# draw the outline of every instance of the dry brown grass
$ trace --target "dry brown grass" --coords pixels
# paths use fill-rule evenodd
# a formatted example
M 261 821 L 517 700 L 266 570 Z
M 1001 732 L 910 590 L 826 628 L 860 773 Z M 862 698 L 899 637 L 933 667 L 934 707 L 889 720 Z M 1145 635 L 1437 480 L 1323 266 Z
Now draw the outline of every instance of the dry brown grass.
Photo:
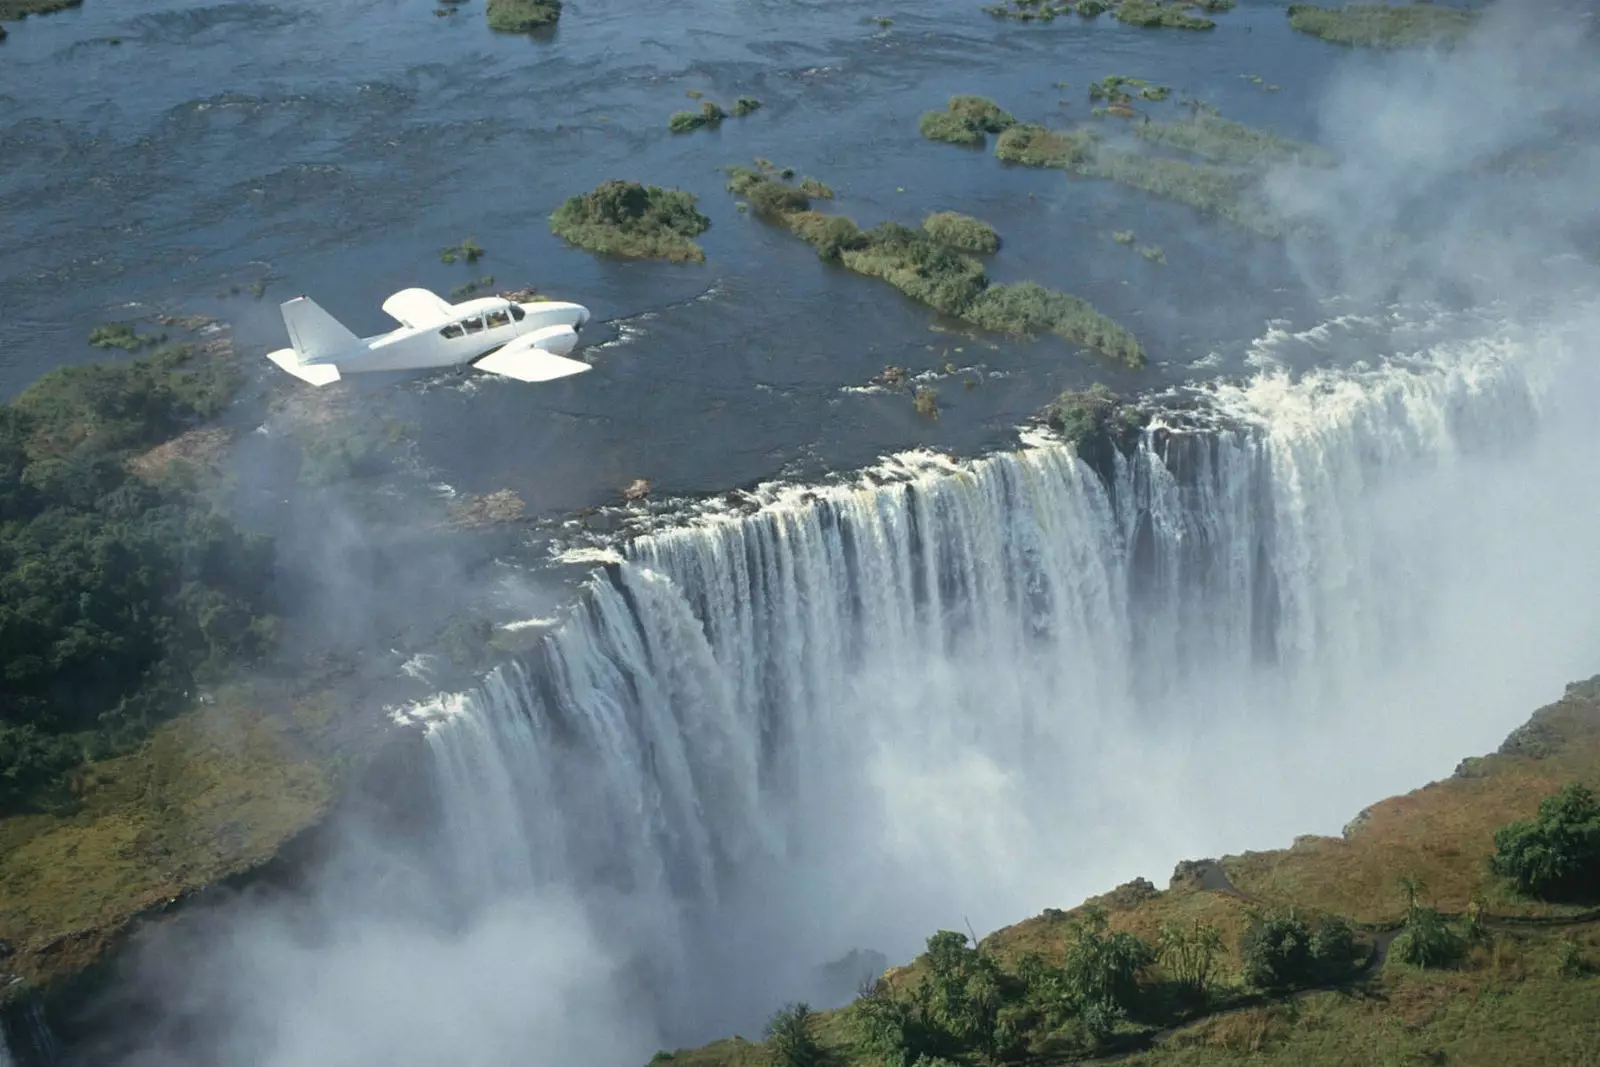
M 1274 904 L 1316 908 L 1342 914 L 1362 923 L 1393 925 L 1401 920 L 1406 905 L 1396 883 L 1402 875 L 1421 879 L 1426 900 L 1447 913 L 1463 912 L 1476 894 L 1486 902 L 1490 913 L 1504 915 L 1562 915 L 1578 909 L 1513 897 L 1487 867 L 1495 830 L 1511 821 L 1533 816 L 1541 799 L 1572 779 L 1592 778 L 1600 761 L 1600 705 L 1574 692 L 1536 714 L 1525 734 L 1537 755 L 1499 754 L 1465 762 L 1468 777 L 1455 777 L 1376 804 L 1361 813 L 1343 838 L 1305 837 L 1286 850 L 1245 854 L 1223 860 L 1229 878 L 1241 891 Z

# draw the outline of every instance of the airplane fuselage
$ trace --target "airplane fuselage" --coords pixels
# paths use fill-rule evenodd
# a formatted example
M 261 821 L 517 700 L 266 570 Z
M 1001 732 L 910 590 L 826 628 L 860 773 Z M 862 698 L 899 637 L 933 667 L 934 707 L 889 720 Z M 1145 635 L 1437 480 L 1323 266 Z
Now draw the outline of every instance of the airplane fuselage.
M 523 335 L 554 326 L 570 326 L 576 331 L 589 319 L 589 312 L 579 304 L 554 301 L 519 303 L 494 296 L 454 305 L 449 321 L 418 327 L 405 327 L 361 339 L 358 346 L 345 351 L 327 353 L 303 359 L 305 365 L 335 364 L 344 372 L 405 371 L 457 365 L 475 361 Z M 565 356 L 576 346 L 576 333 L 540 345 L 544 349 Z

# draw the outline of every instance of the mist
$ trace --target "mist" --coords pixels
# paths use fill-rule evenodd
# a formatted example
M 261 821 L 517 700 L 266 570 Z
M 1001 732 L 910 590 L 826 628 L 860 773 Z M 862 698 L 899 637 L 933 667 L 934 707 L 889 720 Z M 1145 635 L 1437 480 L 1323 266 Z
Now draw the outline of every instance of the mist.
M 1600 96 L 1600 68 L 1571 8 L 1498 5 L 1471 41 L 1452 53 L 1352 57 L 1319 108 L 1322 139 L 1342 160 L 1332 171 L 1280 171 L 1269 184 L 1278 209 L 1328 236 L 1296 247 L 1298 265 L 1332 299 L 1329 322 L 1296 331 L 1275 325 L 1253 344 L 1254 380 L 1194 388 L 1226 428 L 1214 450 L 1174 427 L 1122 470 L 1113 495 L 1055 444 L 961 464 L 925 455 L 889 460 L 877 475 L 803 493 L 774 487 L 765 510 L 658 533 L 590 581 L 578 610 L 535 656 L 412 716 L 424 723 L 431 779 L 406 784 L 436 810 L 404 831 L 353 822 L 334 857 L 296 893 L 250 893 L 151 936 L 102 1012 L 157 1020 L 82 1052 L 86 1062 L 128 1065 L 640 1064 L 655 1050 L 737 1032 L 749 1038 L 784 1000 L 842 1003 L 855 989 L 821 979 L 819 967 L 861 947 L 904 963 L 937 928 L 988 930 L 1145 876 L 1160 885 L 1179 859 L 1287 845 L 1299 833 L 1334 834 L 1366 804 L 1448 774 L 1460 758 L 1489 750 L 1566 682 L 1597 671 L 1600 485 L 1586 469 L 1600 317 L 1584 233 L 1599 221 L 1600 149 L 1578 112 Z M 1538 158 L 1541 166 L 1507 177 L 1504 160 Z

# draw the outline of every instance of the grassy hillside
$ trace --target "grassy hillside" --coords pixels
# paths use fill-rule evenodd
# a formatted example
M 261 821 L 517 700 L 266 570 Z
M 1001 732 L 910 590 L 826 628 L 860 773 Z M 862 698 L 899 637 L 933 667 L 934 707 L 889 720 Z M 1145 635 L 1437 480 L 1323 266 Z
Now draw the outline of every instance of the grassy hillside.
M 1576 892 L 1557 903 L 1521 893 L 1489 867 L 1500 829 L 1541 812 L 1541 801 L 1574 784 L 1600 785 L 1600 678 L 1568 687 L 1563 699 L 1539 711 L 1491 756 L 1465 760 L 1451 778 L 1371 806 L 1338 838 L 1304 837 L 1289 849 L 1181 863 L 1164 891 L 1141 879 L 1068 911 L 1052 910 L 989 935 L 974 947 L 963 934 L 942 932 L 929 939 L 929 952 L 886 974 L 851 1005 L 833 1012 L 781 1011 L 762 1042 L 739 1037 L 655 1057 L 679 1067 L 935 1065 L 1117 1061 L 1141 1067 L 1424 1065 L 1591 1067 L 1600 1062 L 1600 812 L 1592 803 L 1562 834 L 1590 853 Z

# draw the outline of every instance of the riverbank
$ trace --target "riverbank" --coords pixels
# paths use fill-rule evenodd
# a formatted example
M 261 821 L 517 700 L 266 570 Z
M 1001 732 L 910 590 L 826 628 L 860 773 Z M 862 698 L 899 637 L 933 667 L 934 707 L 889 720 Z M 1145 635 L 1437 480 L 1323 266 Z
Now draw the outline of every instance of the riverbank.
M 1600 677 L 1569 685 L 1561 699 L 1537 711 L 1492 754 L 1463 760 L 1452 777 L 1379 802 L 1360 813 L 1338 837 L 1301 836 L 1290 848 L 1180 863 L 1163 891 L 1141 878 L 1068 910 L 1055 909 L 986 935 L 966 950 L 970 967 L 987 960 L 1003 989 L 1041 967 L 1069 966 L 1089 937 L 1102 946 L 1162 945 L 1160 953 L 1135 957 L 1141 990 L 1167 997 L 1158 1011 L 1151 1000 L 1087 1038 L 1069 1023 L 1006 1052 L 944 1051 L 948 1062 L 1060 1063 L 1110 1060 L 1155 1067 L 1235 1063 L 1314 1065 L 1360 1063 L 1543 1064 L 1594 1062 L 1600 1043 L 1592 1021 L 1600 1015 L 1600 911 L 1594 900 L 1553 903 L 1520 896 L 1488 866 L 1497 828 L 1534 815 L 1542 799 L 1570 783 L 1600 783 Z M 882 1005 L 908 996 L 950 964 L 936 953 L 891 969 L 853 1005 L 811 1015 L 802 1026 L 817 1054 L 834 1064 L 881 1063 Z M 1263 921 L 1294 921 L 1317 930 L 1344 922 L 1351 936 L 1349 965 L 1337 977 L 1275 983 L 1263 979 L 1251 931 Z M 730 1038 L 698 1049 L 659 1053 L 655 1059 L 686 1067 L 731 1067 L 788 1061 L 779 1042 Z M 1460 931 L 1460 954 L 1447 963 L 1423 966 L 1404 963 L 1395 943 L 1427 920 Z M 1173 997 L 1195 970 L 1166 947 L 1209 931 L 1213 937 L 1198 998 Z M 1011 1008 L 999 1007 L 997 1033 L 1005 1028 Z M 1011 1013 L 1010 1027 L 1039 1026 Z

